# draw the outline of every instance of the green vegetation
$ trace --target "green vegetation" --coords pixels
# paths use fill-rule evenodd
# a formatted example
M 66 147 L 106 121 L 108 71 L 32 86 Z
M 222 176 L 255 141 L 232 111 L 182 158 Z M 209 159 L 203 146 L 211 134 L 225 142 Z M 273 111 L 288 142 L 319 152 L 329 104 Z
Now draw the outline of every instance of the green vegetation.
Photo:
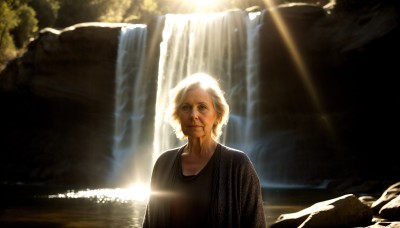
M 82 22 L 114 22 L 137 23 L 146 23 L 148 17 L 152 15 L 159 15 L 169 13 L 189 13 L 194 11 L 193 1 L 187 0 L 0 0 L 0 72 L 8 62 L 15 58 L 21 53 L 23 53 L 29 41 L 37 36 L 37 32 L 45 27 L 64 28 Z M 215 0 L 214 11 L 221 11 L 235 8 L 244 9 L 253 6 L 264 6 L 264 0 Z M 294 2 L 294 1 L 275 0 L 277 3 Z
M 26 3 L 29 1 L 19 0 L 4 0 L 0 2 L 0 71 L 4 67 L 5 63 L 11 59 L 15 58 L 18 54 L 28 43 L 30 38 L 33 37 L 38 28 L 37 25 L 36 12 Z

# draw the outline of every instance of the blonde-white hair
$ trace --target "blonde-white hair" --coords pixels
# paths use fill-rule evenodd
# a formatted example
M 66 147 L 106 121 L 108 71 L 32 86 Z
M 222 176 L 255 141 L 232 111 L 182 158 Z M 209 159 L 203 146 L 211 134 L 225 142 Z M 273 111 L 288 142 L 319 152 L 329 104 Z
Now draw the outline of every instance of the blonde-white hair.
M 182 139 L 187 138 L 182 131 L 178 113 L 179 109 L 182 104 L 184 98 L 188 91 L 196 88 L 200 88 L 206 91 L 210 95 L 215 109 L 217 113 L 217 122 L 213 126 L 211 136 L 213 139 L 217 140 L 222 133 L 222 127 L 227 124 L 229 117 L 229 107 L 224 97 L 224 93 L 220 87 L 218 82 L 211 76 L 205 73 L 196 73 L 187 77 L 177 84 L 170 92 L 170 100 L 169 105 L 167 109 L 166 115 L 166 119 L 173 128 L 177 138 Z

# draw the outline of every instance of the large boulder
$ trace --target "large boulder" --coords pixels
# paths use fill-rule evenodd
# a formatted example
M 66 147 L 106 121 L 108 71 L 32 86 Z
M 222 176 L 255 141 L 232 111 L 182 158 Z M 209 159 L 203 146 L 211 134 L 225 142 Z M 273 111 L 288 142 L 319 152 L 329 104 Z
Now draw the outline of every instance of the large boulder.
M 385 218 L 394 221 L 399 221 L 400 219 L 400 195 L 398 196 L 383 206 L 379 212 L 379 215 L 383 218 Z
M 364 204 L 356 197 L 353 194 L 343 195 L 343 196 L 317 203 L 309 207 L 295 213 L 283 214 L 277 219 L 275 223 L 271 225 L 271 228 L 283 228 L 300 227 L 304 228 L 309 227 L 357 227 L 370 225 L 372 220 L 373 214 L 371 208 Z

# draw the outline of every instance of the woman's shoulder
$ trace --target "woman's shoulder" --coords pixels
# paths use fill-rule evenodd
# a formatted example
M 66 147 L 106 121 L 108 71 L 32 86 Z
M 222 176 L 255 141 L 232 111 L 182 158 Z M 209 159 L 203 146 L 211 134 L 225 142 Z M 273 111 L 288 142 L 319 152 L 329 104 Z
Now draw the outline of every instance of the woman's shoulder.
M 178 147 L 167 150 L 163 152 L 159 155 L 159 159 L 160 158 L 171 156 L 178 153 L 179 151 L 183 146 L 179 147 Z
M 220 163 L 223 168 L 224 169 L 229 170 L 231 169 L 236 170 L 244 174 L 255 174 L 255 170 L 253 164 L 248 155 L 244 152 L 238 149 L 233 148 L 223 145 L 221 145 L 221 158 Z
M 167 150 L 161 153 L 158 157 L 156 161 L 156 163 L 162 163 L 169 162 L 175 159 L 177 155 L 182 147 L 183 146 Z
M 232 160 L 245 161 L 250 161 L 249 158 L 245 152 L 241 151 L 241 150 L 226 146 L 227 145 L 220 144 L 221 146 L 221 156 L 227 158 L 234 159 Z

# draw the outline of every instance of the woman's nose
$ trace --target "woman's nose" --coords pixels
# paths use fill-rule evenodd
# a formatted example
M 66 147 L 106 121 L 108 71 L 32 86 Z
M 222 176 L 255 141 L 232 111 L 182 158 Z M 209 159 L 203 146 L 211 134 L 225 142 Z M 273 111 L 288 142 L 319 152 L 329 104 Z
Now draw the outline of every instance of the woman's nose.
M 191 112 L 191 118 L 196 119 L 198 119 L 198 111 L 196 109 L 192 109 Z

